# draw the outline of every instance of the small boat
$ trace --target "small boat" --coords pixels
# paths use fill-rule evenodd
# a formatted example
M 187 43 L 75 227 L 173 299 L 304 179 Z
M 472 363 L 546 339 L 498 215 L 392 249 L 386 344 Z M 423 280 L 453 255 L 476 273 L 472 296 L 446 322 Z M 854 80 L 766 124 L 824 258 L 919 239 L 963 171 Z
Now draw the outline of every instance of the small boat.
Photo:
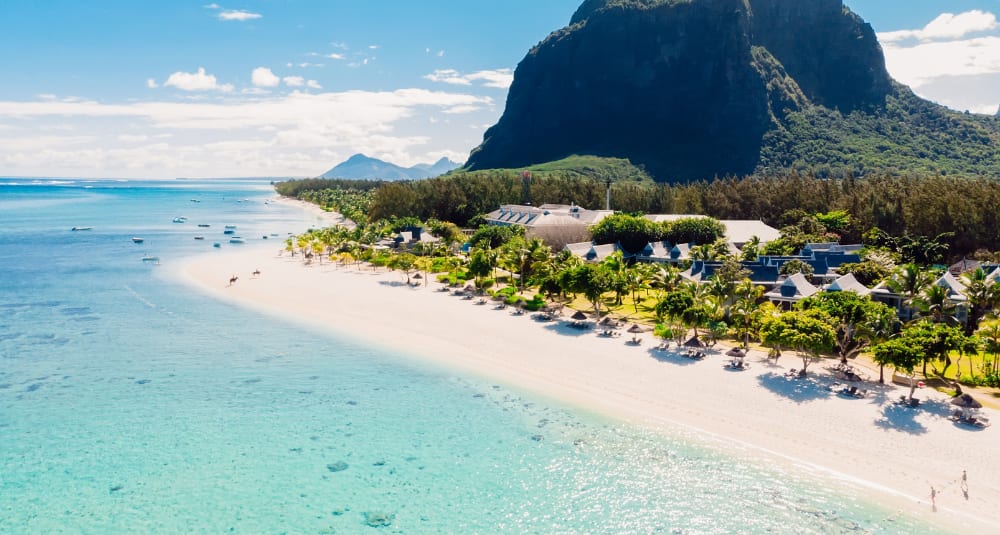
M 235 225 L 225 225 L 224 229 L 234 229 L 234 230 L 238 227 Z
M 131 239 L 133 243 L 140 244 L 144 243 L 144 239 L 140 237 L 132 237 Z
M 218 242 L 214 242 L 213 245 L 214 248 L 221 248 L 221 244 Z
M 201 201 L 197 199 L 190 199 L 190 202 L 196 203 L 200 203 Z
M 279 237 L 279 234 L 277 233 L 271 233 L 270 236 L 273 237 Z
M 267 235 L 263 235 L 262 238 L 262 239 L 267 240 L 268 238 L 268 236 Z
M 155 256 L 146 256 L 142 258 L 142 261 L 148 263 L 159 263 L 160 259 L 159 257 Z
M 71 231 L 87 231 L 92 230 L 92 227 L 79 227 L 75 226 L 71 228 Z
M 240 237 L 232 237 L 229 241 L 229 243 L 234 244 L 241 244 L 246 243 L 244 239 Z
M 203 240 L 205 239 L 204 236 L 199 236 L 201 235 L 193 237 L 196 240 Z
M 225 235 L 231 235 L 235 233 L 235 229 L 227 229 L 223 231 Z
M 211 227 L 210 226 L 210 224 L 198 224 L 198 227 L 205 228 Z
M 173 219 L 173 223 L 185 223 L 187 220 L 187 218 L 185 217 L 176 217 Z

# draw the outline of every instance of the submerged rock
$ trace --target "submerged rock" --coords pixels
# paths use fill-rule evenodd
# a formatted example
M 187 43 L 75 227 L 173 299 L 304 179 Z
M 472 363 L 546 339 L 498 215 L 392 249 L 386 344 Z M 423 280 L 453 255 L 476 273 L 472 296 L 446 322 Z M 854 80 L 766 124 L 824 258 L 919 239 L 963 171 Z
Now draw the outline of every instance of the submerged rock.
M 395 513 L 384 512 L 380 511 L 364 512 L 365 524 L 373 528 L 389 527 L 395 519 Z
M 327 469 L 331 472 L 340 472 L 349 469 L 349 464 L 343 461 L 336 461 L 338 462 L 328 464 Z

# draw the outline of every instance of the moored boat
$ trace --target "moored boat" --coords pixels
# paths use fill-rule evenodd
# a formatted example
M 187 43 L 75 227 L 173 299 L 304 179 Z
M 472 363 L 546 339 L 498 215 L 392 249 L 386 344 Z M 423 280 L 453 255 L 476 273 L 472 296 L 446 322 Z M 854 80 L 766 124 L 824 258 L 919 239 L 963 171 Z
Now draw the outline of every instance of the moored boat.
M 131 239 L 133 243 L 140 244 L 144 243 L 144 239 L 140 237 L 132 237 Z
M 185 223 L 187 220 L 187 218 L 182 216 L 180 217 L 176 217 L 173 219 L 173 223 Z
M 203 236 L 199 236 L 201 235 L 193 237 L 196 240 L 203 240 L 206 238 Z
M 146 263 L 159 263 L 160 259 L 158 256 L 146 256 L 142 258 L 142 261 Z
M 205 228 L 211 227 L 210 226 L 210 224 L 198 224 L 198 227 Z
M 214 242 L 213 245 L 214 248 L 221 248 L 221 244 L 218 242 Z
M 242 244 L 246 241 L 242 238 L 237 236 L 233 236 L 229 241 L 229 243 L 234 244 Z
M 87 231 L 92 230 L 92 227 L 75 226 L 71 228 L 71 231 Z

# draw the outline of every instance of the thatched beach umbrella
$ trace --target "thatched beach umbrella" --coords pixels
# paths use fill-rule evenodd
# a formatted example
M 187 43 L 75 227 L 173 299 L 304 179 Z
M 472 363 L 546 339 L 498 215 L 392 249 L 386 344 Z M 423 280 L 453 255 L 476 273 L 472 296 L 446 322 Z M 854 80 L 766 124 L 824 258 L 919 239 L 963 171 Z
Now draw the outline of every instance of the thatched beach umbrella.
M 695 337 L 688 339 L 684 344 L 685 347 L 700 348 L 704 345 L 701 340 Z
M 584 312 L 580 311 L 576 311 L 576 313 L 572 316 L 571 317 L 572 320 L 577 321 L 585 321 L 589 319 L 587 315 Z
M 645 328 L 636 323 L 634 323 L 626 332 L 633 334 L 631 342 L 637 345 L 639 341 L 638 338 L 638 334 L 646 332 Z
M 961 395 L 954 398 L 951 402 L 951 404 L 964 409 L 977 409 L 982 408 L 982 404 L 973 398 L 968 394 L 966 393 Z
M 618 329 L 619 326 L 617 321 L 608 316 L 603 319 L 599 324 L 601 327 L 609 329 Z
M 420 280 L 424 278 L 421 273 L 416 273 L 412 278 L 416 280 Z
M 741 359 L 745 358 L 746 354 L 741 348 L 735 347 L 726 352 L 726 356 L 734 358 Z

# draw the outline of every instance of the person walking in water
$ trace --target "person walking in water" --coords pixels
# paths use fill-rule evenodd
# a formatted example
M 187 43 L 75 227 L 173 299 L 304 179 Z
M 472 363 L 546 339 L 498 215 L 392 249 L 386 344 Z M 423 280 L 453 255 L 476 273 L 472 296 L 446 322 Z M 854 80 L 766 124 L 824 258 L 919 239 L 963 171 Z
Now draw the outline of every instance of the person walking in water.
M 966 470 L 963 470 L 962 473 L 960 485 L 963 496 L 968 501 L 968 490 L 967 477 Z
M 930 500 L 932 505 L 932 510 L 936 512 L 936 505 L 935 500 L 937 492 L 933 486 L 931 486 L 930 496 Z

